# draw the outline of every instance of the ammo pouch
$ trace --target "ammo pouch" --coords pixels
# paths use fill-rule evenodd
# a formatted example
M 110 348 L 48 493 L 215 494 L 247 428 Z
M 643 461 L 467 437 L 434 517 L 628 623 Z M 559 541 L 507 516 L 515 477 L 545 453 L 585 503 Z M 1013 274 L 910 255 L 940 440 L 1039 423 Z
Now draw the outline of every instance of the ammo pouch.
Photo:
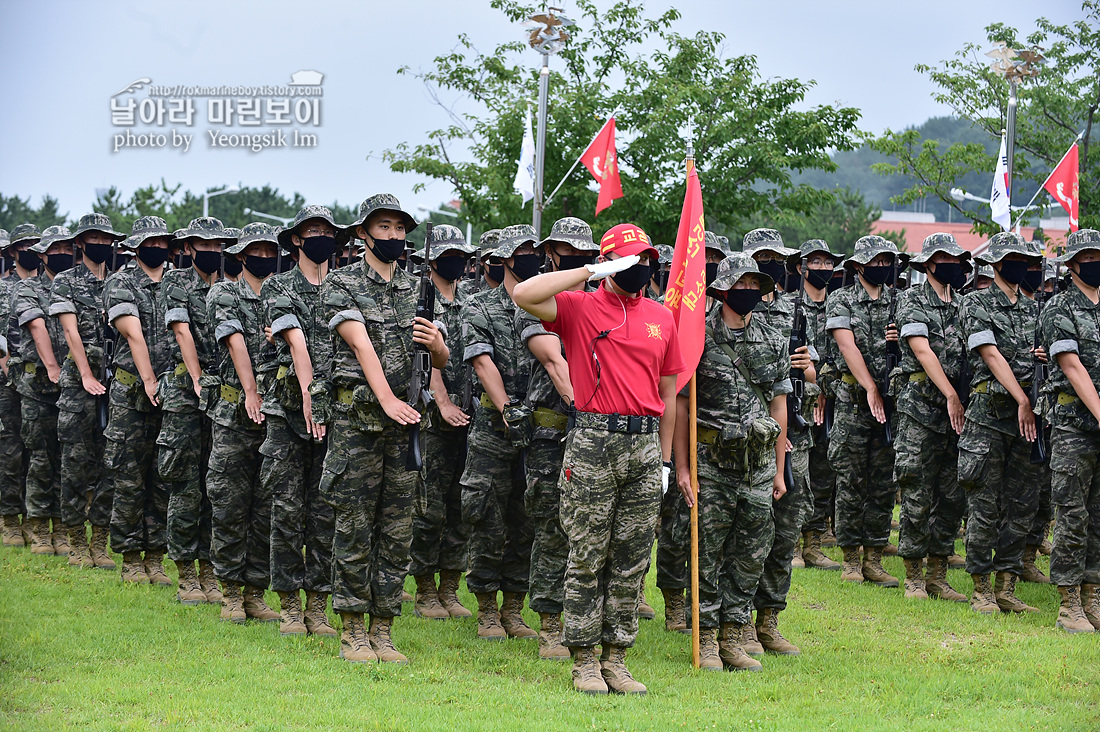
M 502 414 L 507 423 L 506 430 L 511 446 L 516 449 L 523 449 L 529 446 L 533 432 L 533 425 L 531 420 L 532 410 L 521 401 L 511 401 L 505 407 Z
M 315 378 L 310 385 L 309 390 L 311 398 L 312 421 L 319 424 L 327 424 L 331 423 L 333 412 L 333 383 L 327 379 Z
M 818 396 L 822 393 L 822 389 L 816 384 L 806 381 L 803 386 L 802 415 L 808 425 L 813 425 L 813 411 L 817 404 Z
M 740 424 L 724 425 L 710 451 L 718 467 L 744 471 L 766 467 L 770 464 L 781 429 L 777 421 L 768 415 L 755 419 L 748 427 Z
M 293 371 L 293 366 L 280 365 L 275 376 L 273 394 L 275 400 L 285 409 L 293 411 L 301 411 L 303 406 L 301 392 L 300 383 Z
M 211 373 L 204 373 L 199 380 L 200 389 L 199 406 L 200 411 L 212 418 L 220 397 L 221 378 Z M 190 390 L 190 383 L 189 382 L 186 389 Z

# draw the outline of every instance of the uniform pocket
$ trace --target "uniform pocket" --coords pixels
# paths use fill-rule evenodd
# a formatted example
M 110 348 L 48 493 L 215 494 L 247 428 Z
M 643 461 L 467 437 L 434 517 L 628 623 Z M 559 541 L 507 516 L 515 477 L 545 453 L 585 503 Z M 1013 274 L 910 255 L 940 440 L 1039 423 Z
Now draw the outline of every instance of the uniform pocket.
M 171 482 L 181 481 L 187 478 L 187 469 L 189 461 L 189 454 L 192 449 L 192 444 L 199 439 L 199 435 L 192 435 L 183 430 L 166 430 L 162 428 L 157 438 L 158 454 L 158 470 L 162 479 Z
M 492 492 L 491 485 L 481 486 L 469 486 L 463 485 L 461 489 L 461 516 L 464 523 L 475 525 L 483 520 L 488 512 L 489 502 L 492 498 Z
M 323 469 L 319 484 L 319 492 L 322 498 L 331 505 L 337 505 L 336 492 L 337 486 L 348 465 L 346 456 L 330 453 L 325 456 Z
M 980 482 L 985 469 L 988 454 L 991 448 L 991 441 L 989 436 L 977 430 L 964 429 L 963 435 L 959 439 L 958 478 L 959 484 L 965 489 L 976 487 Z

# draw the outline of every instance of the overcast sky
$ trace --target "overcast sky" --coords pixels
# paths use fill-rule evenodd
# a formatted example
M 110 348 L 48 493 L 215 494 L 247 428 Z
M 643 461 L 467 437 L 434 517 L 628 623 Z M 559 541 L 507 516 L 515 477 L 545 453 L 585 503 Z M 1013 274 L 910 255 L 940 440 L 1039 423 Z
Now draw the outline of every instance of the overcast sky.
M 164 179 L 195 191 L 226 184 L 273 185 L 288 195 L 299 190 L 309 202 L 355 204 L 372 193 L 391 190 L 410 209 L 451 199 L 449 186 L 433 182 L 414 195 L 418 177 L 391 173 L 378 155 L 402 142 L 423 142 L 424 132 L 448 123 L 417 80 L 396 74 L 398 67 L 428 68 L 434 56 L 452 49 L 457 33 L 467 33 L 482 50 L 521 36 L 522 29 L 489 7 L 488 0 L 369 2 L 215 2 L 6 0 L 0 4 L 3 115 L 0 121 L 0 193 L 30 196 L 36 206 L 44 193 L 54 194 L 72 219 L 90 210 L 97 188 L 117 185 L 127 198 L 135 188 Z M 718 30 L 727 36 L 727 55 L 756 54 L 762 75 L 816 80 L 808 105 L 840 103 L 862 109 L 861 128 L 874 132 L 916 124 L 948 111 L 931 99 L 932 87 L 913 65 L 947 59 L 967 41 L 983 42 L 985 26 L 996 20 L 1030 31 L 1037 15 L 1064 24 L 1082 18 L 1080 4 L 1069 0 L 977 2 L 930 0 L 909 4 L 882 0 L 823 3 L 819 0 L 753 3 L 715 0 L 680 0 L 677 31 Z M 127 130 L 112 123 L 111 97 L 137 79 L 148 78 L 153 86 L 286 85 L 300 69 L 324 74 L 320 126 L 296 125 L 285 131 L 290 143 L 292 129 L 317 135 L 316 148 L 251 151 L 211 147 L 207 130 L 222 128 L 207 122 L 207 99 L 197 98 L 191 128 L 165 123 L 168 149 L 112 149 L 115 135 Z M 171 128 L 194 135 L 188 152 L 171 148 Z M 116 97 L 116 104 L 147 99 L 147 88 Z M 654 17 L 672 5 L 665 0 L 647 3 L 648 14 Z

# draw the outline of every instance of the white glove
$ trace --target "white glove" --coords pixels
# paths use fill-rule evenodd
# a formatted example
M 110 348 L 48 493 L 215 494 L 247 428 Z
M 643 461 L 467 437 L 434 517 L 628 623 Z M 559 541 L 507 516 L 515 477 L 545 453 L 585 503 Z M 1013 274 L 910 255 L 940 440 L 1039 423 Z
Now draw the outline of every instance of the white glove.
M 628 255 L 612 260 L 585 265 L 585 267 L 591 274 L 588 279 L 588 281 L 598 280 L 623 271 L 637 264 L 640 260 L 639 255 Z
M 667 493 L 669 486 L 671 471 L 671 467 L 665 463 L 662 468 L 662 495 L 665 495 Z

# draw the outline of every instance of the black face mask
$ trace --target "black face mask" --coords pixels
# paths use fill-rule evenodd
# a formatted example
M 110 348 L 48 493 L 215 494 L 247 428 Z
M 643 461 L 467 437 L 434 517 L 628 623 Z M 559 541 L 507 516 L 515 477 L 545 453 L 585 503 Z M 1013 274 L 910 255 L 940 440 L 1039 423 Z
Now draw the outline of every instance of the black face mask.
M 768 260 L 770 261 L 758 262 L 758 268 L 764 274 L 768 275 L 777 285 L 786 289 L 786 270 L 785 266 L 782 262 L 774 260 Z
M 443 279 L 449 282 L 453 282 L 461 277 L 465 270 L 466 265 L 466 261 L 463 257 L 457 256 L 450 256 L 437 259 L 434 268 L 435 272 Z
M 147 247 L 138 247 L 137 254 L 138 259 L 148 267 L 154 269 L 161 267 L 167 260 L 169 252 L 167 248 Z
M 47 265 L 48 269 L 56 274 L 68 270 L 73 266 L 74 258 L 73 254 L 52 254 L 47 256 Z
M 1043 274 L 1042 270 L 1028 270 L 1020 284 L 1021 288 L 1030 293 L 1034 293 L 1041 288 L 1043 281 Z
M 112 249 L 112 245 L 108 244 L 94 243 L 85 243 L 83 246 L 85 256 L 94 263 L 101 264 L 105 262 L 111 255 Z
M 234 277 L 238 277 L 241 273 L 243 269 L 243 263 L 234 257 L 226 257 L 222 266 L 225 275 Z
M 176 267 L 180 269 L 184 269 L 192 266 L 192 256 L 184 254 L 180 254 L 175 258 Z
M 879 266 L 864 266 L 862 274 L 863 278 L 872 286 L 888 285 L 893 278 L 893 265 L 881 265 Z
M 1090 262 L 1078 262 L 1079 271 L 1078 276 L 1087 286 L 1095 288 L 1100 286 L 1100 261 L 1094 261 Z
M 559 259 L 556 269 L 560 271 L 578 269 L 586 265 L 594 262 L 595 257 L 591 255 L 562 255 Z
M 24 250 L 19 252 L 18 253 L 18 262 L 21 267 L 27 270 L 33 271 L 37 270 L 41 263 L 40 257 L 37 253 Z
M 320 264 L 329 260 L 336 251 L 337 243 L 335 237 L 329 236 L 317 236 L 302 239 L 301 249 L 307 258 L 316 264 Z
M 725 302 L 734 312 L 743 317 L 752 312 L 757 305 L 762 301 L 762 294 L 760 290 L 756 289 L 730 289 L 725 296 Z
M 807 283 L 819 289 L 827 288 L 831 281 L 833 274 L 832 270 L 822 269 L 811 269 L 807 268 Z
M 502 282 L 504 277 L 504 264 L 491 264 L 486 266 L 486 276 L 490 279 L 498 283 Z
M 282 253 L 281 256 L 277 257 L 277 266 L 276 271 L 280 273 L 289 271 L 293 269 L 296 263 L 294 259 L 286 253 Z
M 193 262 L 194 266 L 200 271 L 207 275 L 211 275 L 220 269 L 222 256 L 221 252 L 215 251 L 199 251 L 194 254 Z
M 380 261 L 387 264 L 392 263 L 401 259 L 406 247 L 406 239 L 397 239 L 377 240 L 372 238 L 371 250 Z
M 1014 261 L 1002 260 L 999 272 L 1001 276 L 1008 284 L 1015 285 L 1019 285 L 1026 277 L 1028 265 L 1027 261 Z
M 350 263 L 350 257 L 340 257 L 336 259 L 337 263 L 337 267 L 342 268 L 348 266 Z
M 830 278 L 827 287 L 827 293 L 832 293 L 841 288 L 845 282 L 843 275 L 837 275 Z
M 510 268 L 516 279 L 522 282 L 538 274 L 542 264 L 542 260 L 540 256 L 535 254 L 526 254 L 524 255 L 514 255 L 512 264 Z
M 708 288 L 715 280 L 717 276 L 717 273 L 719 262 L 705 262 L 705 283 Z
M 954 287 L 962 274 L 962 264 L 958 262 L 941 262 L 934 265 L 934 272 L 930 269 L 927 270 L 928 275 L 944 285 L 950 286 Z
M 627 269 L 612 276 L 613 283 L 626 292 L 632 294 L 641 291 L 646 285 L 651 275 L 651 269 L 648 262 L 640 262 Z
M 246 255 L 243 266 L 250 274 L 259 279 L 264 279 L 274 273 L 277 263 L 275 257 L 265 257 L 253 255 Z M 230 259 L 226 258 L 227 272 Z

